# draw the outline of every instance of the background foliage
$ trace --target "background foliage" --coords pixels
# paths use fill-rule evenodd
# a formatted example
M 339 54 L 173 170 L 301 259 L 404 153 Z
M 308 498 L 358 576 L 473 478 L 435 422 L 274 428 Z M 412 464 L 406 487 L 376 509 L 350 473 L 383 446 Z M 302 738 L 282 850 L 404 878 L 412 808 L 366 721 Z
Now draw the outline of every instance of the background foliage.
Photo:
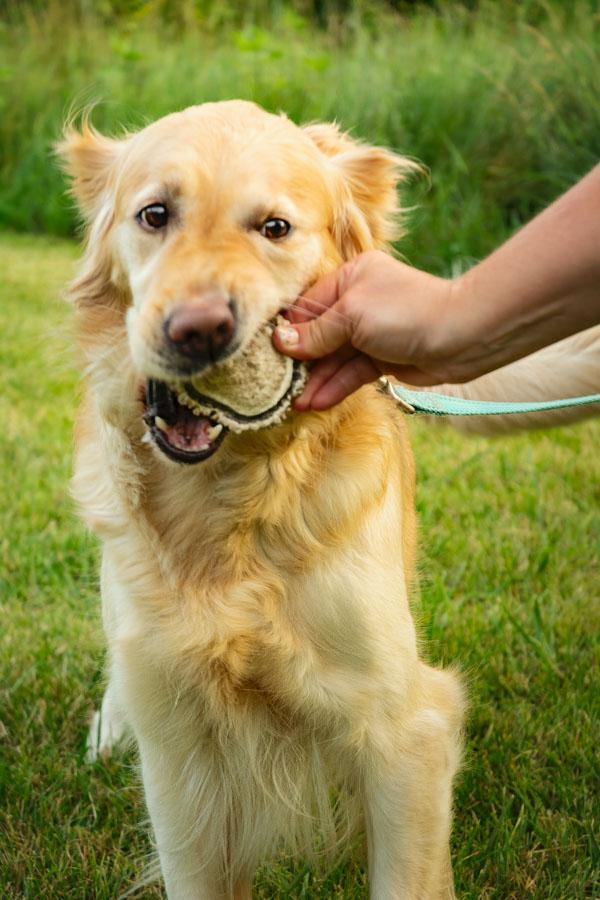
M 423 162 L 432 174 L 406 191 L 406 203 L 419 205 L 403 252 L 416 264 L 441 272 L 479 257 L 516 226 L 580 177 L 600 156 L 600 14 L 588 3 L 479 3 L 475 11 L 453 4 L 418 5 L 411 14 L 398 14 L 385 4 L 330 3 L 326 28 L 315 26 L 313 4 L 273 2 L 213 4 L 211 0 L 169 3 L 110 0 L 23 5 L 9 7 L 0 30 L 0 226 L 65 235 L 75 232 L 75 214 L 50 151 L 68 114 L 98 99 L 94 122 L 113 134 L 193 103 L 238 96 L 253 99 L 273 111 L 285 110 L 296 121 L 337 119 L 359 137 L 388 145 Z

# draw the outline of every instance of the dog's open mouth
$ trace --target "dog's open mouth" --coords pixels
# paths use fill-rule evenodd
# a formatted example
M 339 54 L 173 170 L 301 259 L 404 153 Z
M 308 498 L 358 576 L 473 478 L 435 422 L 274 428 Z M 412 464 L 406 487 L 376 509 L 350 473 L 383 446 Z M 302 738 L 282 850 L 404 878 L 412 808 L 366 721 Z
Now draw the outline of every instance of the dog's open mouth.
M 177 394 L 165 383 L 151 378 L 146 384 L 146 391 L 144 420 L 149 429 L 149 433 L 158 448 L 169 458 L 180 463 L 194 464 L 207 459 L 219 448 L 228 430 L 224 425 L 211 416 L 197 415 L 178 401 Z
M 216 451 L 229 431 L 240 433 L 270 427 L 281 423 L 289 411 L 293 399 L 303 388 L 307 375 L 305 364 L 277 352 L 271 341 L 272 328 L 268 322 L 267 327 L 259 329 L 243 350 L 228 360 L 216 364 L 198 376 L 173 384 L 151 379 L 147 382 L 145 400 L 146 411 L 144 417 L 150 437 L 165 455 L 178 462 L 195 463 L 206 459 Z

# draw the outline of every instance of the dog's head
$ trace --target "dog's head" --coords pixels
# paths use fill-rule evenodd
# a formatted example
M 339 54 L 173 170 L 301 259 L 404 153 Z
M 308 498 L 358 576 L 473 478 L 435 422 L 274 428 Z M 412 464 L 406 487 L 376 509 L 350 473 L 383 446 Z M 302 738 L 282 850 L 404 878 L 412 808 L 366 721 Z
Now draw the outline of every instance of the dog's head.
M 340 133 L 335 125 L 310 125 L 301 129 L 285 117 L 271 115 L 250 102 L 233 101 L 196 106 L 168 116 L 121 140 L 105 138 L 85 123 L 81 131 L 69 129 L 58 149 L 72 178 L 74 195 L 89 226 L 88 245 L 83 270 L 72 293 L 81 311 L 97 308 L 112 309 L 126 329 L 131 368 L 140 383 L 164 384 L 195 375 L 246 346 L 263 324 L 285 309 L 319 276 L 363 250 L 384 246 L 398 234 L 397 182 L 413 164 L 383 149 L 363 145 Z M 209 424 L 198 437 L 207 453 L 195 454 L 199 459 L 211 454 L 222 438 L 208 441 Z

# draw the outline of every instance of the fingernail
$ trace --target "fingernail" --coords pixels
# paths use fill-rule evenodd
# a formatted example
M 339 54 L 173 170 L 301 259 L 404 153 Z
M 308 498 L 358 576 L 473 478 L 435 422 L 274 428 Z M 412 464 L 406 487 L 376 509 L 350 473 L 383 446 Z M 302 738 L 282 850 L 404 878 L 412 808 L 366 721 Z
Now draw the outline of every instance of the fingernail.
M 299 342 L 299 335 L 296 329 L 290 326 L 278 326 L 275 330 L 278 337 L 281 343 L 291 347 L 297 345 Z

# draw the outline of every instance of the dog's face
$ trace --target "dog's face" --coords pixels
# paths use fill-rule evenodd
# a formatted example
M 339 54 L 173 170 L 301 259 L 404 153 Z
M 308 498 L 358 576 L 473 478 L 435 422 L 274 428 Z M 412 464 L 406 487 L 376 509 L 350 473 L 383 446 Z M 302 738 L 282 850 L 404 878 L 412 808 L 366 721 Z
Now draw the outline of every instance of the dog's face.
M 106 200 L 114 214 L 112 243 L 122 277 L 132 293 L 127 320 L 132 359 L 141 373 L 161 379 L 173 379 L 197 372 L 246 343 L 259 326 L 291 302 L 335 254 L 330 235 L 332 206 L 325 168 L 326 160 L 311 141 L 287 121 L 245 105 L 231 109 L 211 106 L 193 108 L 158 121 L 132 138 L 123 153 L 113 191 Z
M 406 163 L 385 150 L 358 145 L 331 126 L 298 127 L 284 117 L 271 115 L 250 103 L 234 101 L 193 107 L 166 117 L 121 141 L 107 139 L 85 127 L 83 133 L 69 132 L 60 149 L 74 182 L 74 192 L 91 226 L 88 253 L 87 297 L 79 290 L 79 304 L 93 303 L 102 293 L 101 279 L 124 307 L 131 362 L 140 379 L 166 384 L 197 373 L 244 347 L 260 327 L 290 305 L 317 277 L 357 252 L 381 245 L 392 236 L 397 180 Z M 196 441 L 206 442 L 207 425 Z

